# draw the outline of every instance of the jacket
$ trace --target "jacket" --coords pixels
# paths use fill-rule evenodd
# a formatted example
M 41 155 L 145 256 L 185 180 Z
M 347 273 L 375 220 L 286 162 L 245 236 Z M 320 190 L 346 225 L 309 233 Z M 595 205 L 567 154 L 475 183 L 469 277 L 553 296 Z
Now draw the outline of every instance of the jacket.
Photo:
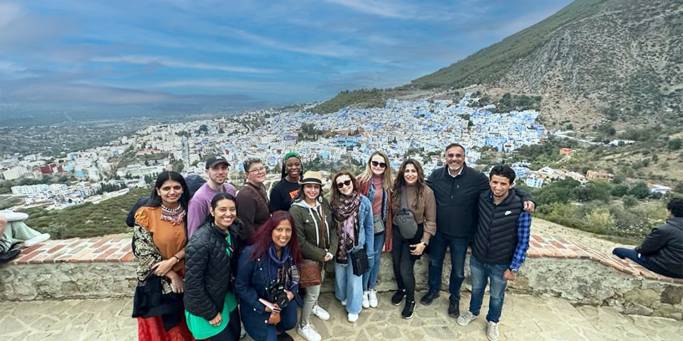
M 326 200 L 322 199 L 317 208 L 311 208 L 302 200 L 298 200 L 293 203 L 289 211 L 295 223 L 294 229 L 304 258 L 317 261 L 323 263 L 327 251 L 335 256 L 338 245 L 338 237 L 334 220 L 332 215 L 330 206 Z M 327 262 L 326 266 L 328 271 L 333 271 L 333 266 L 332 262 Z M 326 222 L 321 222 L 321 212 Z
M 521 199 L 515 195 L 508 195 L 500 204 L 495 205 L 490 191 L 486 191 L 480 195 L 479 202 L 479 217 L 478 226 L 475 233 L 472 249 L 473 255 L 481 262 L 492 264 L 510 264 L 518 242 L 517 221 L 520 215 L 523 211 L 523 204 Z
M 636 248 L 637 251 L 662 268 L 679 276 L 683 277 L 683 217 L 674 217 L 666 221 L 666 223 L 655 228 L 650 232 L 641 245 Z
M 384 222 L 385 228 L 385 237 L 384 252 L 390 252 L 392 248 L 392 229 L 393 225 L 392 218 L 393 220 L 392 199 L 391 192 L 387 192 L 384 198 L 382 205 L 382 218 Z M 371 180 L 366 182 L 359 182 L 359 192 L 368 198 L 372 205 L 376 191 L 374 187 L 370 186 Z
M 238 243 L 234 231 L 225 232 L 211 222 L 207 222 L 194 233 L 186 248 L 186 256 L 185 291 L 184 300 L 186 310 L 207 320 L 213 319 L 223 308 L 225 297 L 229 291 L 234 291 L 234 277 L 237 267 Z M 229 232 L 231 238 L 230 255 L 227 251 L 228 247 L 227 239 Z
M 257 186 L 247 182 L 240 190 L 236 197 L 237 214 L 241 221 L 244 223 L 246 232 L 244 236 L 245 240 L 249 240 L 260 226 L 270 217 L 270 211 L 268 205 L 268 200 L 263 185 Z

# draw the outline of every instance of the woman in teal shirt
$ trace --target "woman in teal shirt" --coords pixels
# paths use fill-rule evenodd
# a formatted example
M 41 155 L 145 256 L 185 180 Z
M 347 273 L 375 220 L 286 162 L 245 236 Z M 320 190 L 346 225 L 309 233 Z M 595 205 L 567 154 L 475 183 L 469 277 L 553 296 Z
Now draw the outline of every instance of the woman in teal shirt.
M 236 232 L 241 229 L 240 223 L 237 219 L 236 200 L 230 193 L 217 193 L 211 201 L 211 219 L 196 231 L 192 236 L 186 250 L 185 296 L 185 313 L 188 327 L 194 337 L 201 340 L 238 340 L 240 335 L 240 319 L 237 307 L 237 301 L 234 292 L 234 282 L 237 258 Z

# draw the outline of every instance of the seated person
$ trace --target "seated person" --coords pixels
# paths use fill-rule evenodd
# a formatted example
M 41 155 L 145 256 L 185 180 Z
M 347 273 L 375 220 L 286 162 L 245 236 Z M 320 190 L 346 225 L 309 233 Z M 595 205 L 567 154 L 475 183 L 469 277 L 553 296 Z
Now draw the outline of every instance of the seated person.
M 50 235 L 45 233 L 41 233 L 27 226 L 23 221 L 28 218 L 28 214 L 6 210 L 0 212 L 0 262 L 6 262 L 11 260 L 20 254 L 20 248 L 34 245 L 50 239 Z
M 642 244 L 634 249 L 621 247 L 613 249 L 613 254 L 623 259 L 628 258 L 646 268 L 656 273 L 666 276 L 676 278 L 683 278 L 683 198 L 672 198 L 666 206 L 670 213 L 670 218 L 666 223 L 655 228 L 646 237 Z

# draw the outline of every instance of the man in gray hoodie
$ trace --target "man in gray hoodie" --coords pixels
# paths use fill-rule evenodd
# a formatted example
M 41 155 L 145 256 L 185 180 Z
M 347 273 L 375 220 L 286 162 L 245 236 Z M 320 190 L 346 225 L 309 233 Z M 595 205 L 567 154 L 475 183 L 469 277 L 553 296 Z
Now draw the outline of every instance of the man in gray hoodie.
M 683 278 L 683 198 L 672 198 L 666 206 L 670 213 L 670 218 L 666 223 L 655 228 L 650 232 L 640 246 L 634 249 L 620 247 L 613 249 L 613 254 L 622 259 L 627 258 L 656 273 L 666 276 L 676 278 Z

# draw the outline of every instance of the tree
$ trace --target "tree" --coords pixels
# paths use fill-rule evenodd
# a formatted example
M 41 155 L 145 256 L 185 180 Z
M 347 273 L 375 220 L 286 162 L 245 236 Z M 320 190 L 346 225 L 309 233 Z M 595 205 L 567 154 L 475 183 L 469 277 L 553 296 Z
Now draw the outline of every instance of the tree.
M 672 150 L 677 150 L 681 149 L 683 142 L 680 138 L 677 138 L 669 140 L 668 145 L 668 149 L 674 151 Z
M 650 193 L 649 189 L 645 183 L 645 182 L 641 181 L 639 182 L 638 182 L 630 189 L 629 194 L 630 194 L 639 199 L 644 199 L 648 197 Z

